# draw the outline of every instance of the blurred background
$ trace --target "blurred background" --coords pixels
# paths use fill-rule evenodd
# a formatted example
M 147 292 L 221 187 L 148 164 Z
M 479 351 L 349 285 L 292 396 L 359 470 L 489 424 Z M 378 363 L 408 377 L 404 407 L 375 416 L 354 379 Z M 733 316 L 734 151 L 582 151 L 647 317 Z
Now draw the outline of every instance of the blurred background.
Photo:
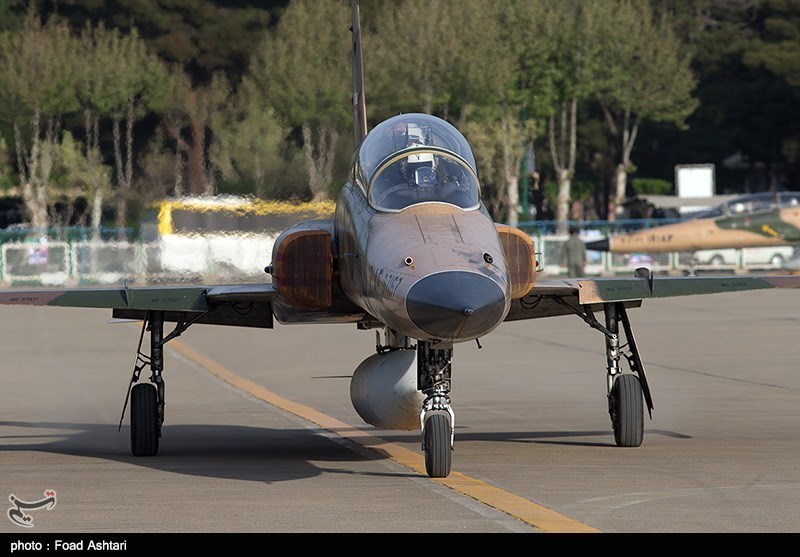
M 53 1 L 0 0 L 0 282 L 10 284 L 118 283 L 122 281 L 266 280 L 272 243 L 281 229 L 304 218 L 329 218 L 352 159 L 350 1 L 71 0 Z M 361 0 L 369 125 L 400 112 L 428 112 L 446 119 L 461 129 L 475 150 L 485 202 L 496 221 L 520 226 L 536 239 L 543 274 L 563 274 L 560 249 L 570 225 L 579 225 L 583 239 L 690 218 L 681 169 L 707 168 L 703 199 L 689 208 L 700 211 L 735 193 L 800 190 L 800 2 L 793 0 L 390 0 Z M 792 256 L 793 247 L 775 251 L 734 250 L 695 257 L 700 264 L 739 273 L 754 268 L 778 268 Z M 684 254 L 610 256 L 591 252 L 587 274 L 612 274 L 643 265 L 665 272 L 679 272 Z

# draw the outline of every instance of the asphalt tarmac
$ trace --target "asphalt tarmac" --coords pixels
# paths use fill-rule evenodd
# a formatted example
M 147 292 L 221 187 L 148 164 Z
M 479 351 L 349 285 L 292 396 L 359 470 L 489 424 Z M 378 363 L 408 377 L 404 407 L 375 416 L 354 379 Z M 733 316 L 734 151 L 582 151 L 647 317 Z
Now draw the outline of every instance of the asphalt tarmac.
M 615 447 L 606 401 L 603 336 L 572 315 L 504 324 L 480 342 L 455 346 L 452 398 L 456 421 L 452 475 L 442 482 L 425 476 L 418 433 L 379 431 L 363 423 L 349 403 L 349 377 L 361 360 L 374 353 L 375 331 L 358 331 L 354 325 L 282 325 L 266 330 L 197 325 L 166 346 L 166 419 L 157 457 L 132 457 L 127 413 L 117 432 L 140 329 L 132 323 L 107 324 L 111 312 L 89 309 L 0 307 L 0 501 L 37 502 L 55 490 L 57 505 L 27 511 L 32 527 L 22 529 L 6 511 L 0 519 L 0 533 L 253 532 L 280 533 L 532 533 L 539 532 L 766 533 L 800 532 L 800 291 L 777 290 L 656 300 L 629 311 L 654 398 L 653 419 L 645 418 L 645 439 L 640 448 Z

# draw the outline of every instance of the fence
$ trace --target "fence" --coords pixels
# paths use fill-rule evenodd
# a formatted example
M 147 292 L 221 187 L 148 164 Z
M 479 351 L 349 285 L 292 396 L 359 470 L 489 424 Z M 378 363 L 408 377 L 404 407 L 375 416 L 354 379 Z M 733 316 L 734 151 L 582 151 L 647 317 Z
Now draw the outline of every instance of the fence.
M 270 263 L 275 236 L 256 236 L 246 237 L 221 235 L 200 237 L 167 236 L 150 242 L 102 239 L 86 240 L 77 239 L 51 240 L 46 237 L 30 237 L 24 241 L 4 242 L 0 248 L 0 282 L 11 285 L 59 286 L 67 285 L 120 284 L 126 281 L 143 284 L 215 282 L 230 281 L 256 282 L 265 280 L 264 267 Z
M 39 235 L 26 234 L 21 231 L 0 234 L 0 282 L 6 285 L 56 286 L 121 284 L 126 280 L 132 283 L 147 284 L 167 283 L 258 282 L 269 280 L 263 268 L 271 263 L 272 247 L 277 235 L 172 235 L 156 237 L 149 241 L 134 238 L 130 231 L 107 230 L 96 238 L 84 231 L 72 230 L 58 230 Z M 793 248 L 781 247 L 759 259 L 753 257 L 754 250 L 723 250 L 726 259 L 698 263 L 692 259 L 698 254 L 674 253 L 646 254 L 613 254 L 588 251 L 586 274 L 594 276 L 629 274 L 637 267 L 646 267 L 660 274 L 680 274 L 690 267 L 737 273 L 757 269 L 775 269 L 791 257 Z M 528 229 L 534 240 L 542 275 L 557 276 L 565 274 L 563 247 L 568 237 L 551 233 L 549 224 L 527 227 L 524 222 L 521 228 Z M 586 241 L 599 238 L 621 226 L 635 227 L 636 223 L 611 224 L 602 222 L 602 229 L 582 223 L 581 234 Z

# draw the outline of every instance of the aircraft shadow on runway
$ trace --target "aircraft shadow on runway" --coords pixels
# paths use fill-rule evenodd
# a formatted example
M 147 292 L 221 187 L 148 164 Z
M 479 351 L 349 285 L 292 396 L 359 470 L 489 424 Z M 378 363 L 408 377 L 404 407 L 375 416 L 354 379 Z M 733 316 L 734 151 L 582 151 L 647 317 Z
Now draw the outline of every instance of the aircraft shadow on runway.
M 271 483 L 312 477 L 324 473 L 352 473 L 347 470 L 321 468 L 313 462 L 356 462 L 385 459 L 386 456 L 372 451 L 360 453 L 310 430 L 294 429 L 286 430 L 228 425 L 163 425 L 163 448 L 156 457 L 144 458 L 131 455 L 129 446 L 130 430 L 125 424 L 119 433 L 116 426 L 100 424 L 0 421 L 0 428 L 50 429 L 53 433 L 33 434 L 0 434 L 0 453 L 12 451 L 33 451 L 73 456 L 105 459 L 163 471 L 199 476 Z M 385 476 L 406 476 L 388 472 L 371 474 Z M 409 471 L 408 476 L 417 476 L 414 472 Z M 25 442 L 14 442 L 15 438 Z
M 461 431 L 462 427 L 456 426 L 456 436 L 461 442 L 481 441 L 546 444 L 559 445 L 618 448 L 614 441 L 613 432 L 608 430 L 588 431 L 529 431 L 507 432 L 475 432 Z M 396 443 L 418 442 L 419 435 L 396 435 L 397 432 L 387 432 L 379 437 Z M 654 429 L 645 429 L 645 433 L 652 435 L 659 435 L 679 439 L 691 439 L 689 435 L 671 431 Z M 604 441 L 573 440 L 577 438 L 584 438 L 586 437 L 602 437 Z
M 231 425 L 164 425 L 162 440 L 169 440 L 157 457 L 148 458 L 134 457 L 129 453 L 129 428 L 125 425 L 119 433 L 116 427 L 104 424 L 0 421 L 0 427 L 49 430 L 53 433 L 26 433 L 0 435 L 0 452 L 19 451 L 34 451 L 82 457 L 100 458 L 165 471 L 189 475 L 270 483 L 295 480 L 327 473 L 345 473 L 387 476 L 416 476 L 416 473 L 366 472 L 336 468 L 319 467 L 316 462 L 354 463 L 387 458 L 384 454 L 366 449 L 345 440 L 341 442 L 318 434 L 312 430 L 290 429 L 285 430 Z M 465 427 L 457 427 L 459 440 L 463 442 L 502 442 L 581 446 L 619 449 L 609 431 L 570 431 L 468 432 Z M 419 434 L 375 430 L 375 436 L 396 443 L 419 443 Z M 649 435 L 656 434 L 678 439 L 690 439 L 689 435 L 663 430 L 648 430 Z M 600 441 L 574 440 L 588 437 L 604 438 Z M 15 438 L 25 441 L 15 443 Z

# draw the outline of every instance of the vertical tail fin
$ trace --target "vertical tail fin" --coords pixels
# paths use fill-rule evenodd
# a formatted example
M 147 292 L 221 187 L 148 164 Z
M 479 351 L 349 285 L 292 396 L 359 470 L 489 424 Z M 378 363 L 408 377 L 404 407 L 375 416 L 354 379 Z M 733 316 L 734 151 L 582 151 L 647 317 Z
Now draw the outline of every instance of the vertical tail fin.
M 361 36 L 360 17 L 359 0 L 351 0 L 352 12 L 352 20 L 351 27 L 353 42 L 353 94 L 354 142 L 355 148 L 359 145 L 367 133 L 366 105 L 365 101 L 363 63 Z

